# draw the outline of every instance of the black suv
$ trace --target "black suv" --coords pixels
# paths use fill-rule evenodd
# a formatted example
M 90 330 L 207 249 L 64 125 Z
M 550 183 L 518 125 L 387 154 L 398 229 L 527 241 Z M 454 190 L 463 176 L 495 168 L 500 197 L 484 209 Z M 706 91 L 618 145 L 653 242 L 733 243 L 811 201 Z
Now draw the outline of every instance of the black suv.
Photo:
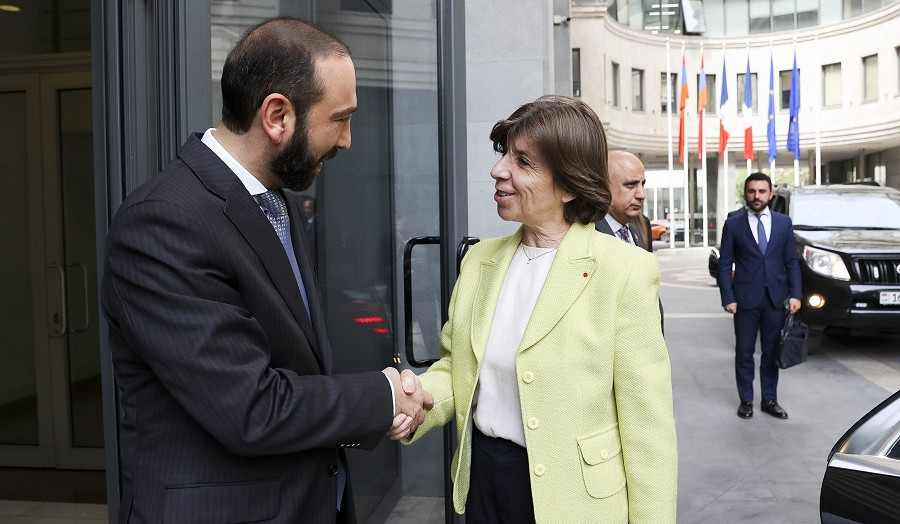
M 811 328 L 810 349 L 817 348 L 825 329 L 840 329 L 849 332 L 859 330 L 900 333 L 900 191 L 879 185 L 841 185 L 805 186 L 776 188 L 769 207 L 774 211 L 789 215 L 792 219 L 801 266 L 803 296 L 800 317 Z M 718 251 L 714 249 L 710 257 L 710 273 L 714 276 L 718 263 Z

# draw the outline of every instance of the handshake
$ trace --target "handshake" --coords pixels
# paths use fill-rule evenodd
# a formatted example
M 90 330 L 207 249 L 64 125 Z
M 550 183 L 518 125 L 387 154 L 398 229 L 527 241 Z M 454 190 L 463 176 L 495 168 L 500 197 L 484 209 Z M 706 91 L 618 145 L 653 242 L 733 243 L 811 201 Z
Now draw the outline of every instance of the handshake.
M 411 370 L 405 370 L 400 374 L 394 367 L 387 367 L 382 371 L 388 379 L 392 382 L 395 396 L 396 411 L 392 425 L 386 435 L 392 440 L 397 440 L 405 438 L 413 434 L 417 428 L 424 420 L 426 410 L 430 410 L 434 404 L 433 397 L 422 389 L 419 379 Z

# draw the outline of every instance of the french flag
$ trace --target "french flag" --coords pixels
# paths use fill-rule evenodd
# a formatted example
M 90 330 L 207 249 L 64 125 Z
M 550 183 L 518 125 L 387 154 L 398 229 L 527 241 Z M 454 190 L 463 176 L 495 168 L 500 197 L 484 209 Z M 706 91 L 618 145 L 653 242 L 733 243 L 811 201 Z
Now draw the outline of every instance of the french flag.
M 749 60 L 748 56 L 745 81 L 742 112 L 744 128 L 744 160 L 752 160 L 754 157 L 754 152 L 752 130 L 752 122 L 753 118 L 752 111 L 752 86 Z
M 722 83 L 719 109 L 720 125 L 719 146 L 718 151 L 720 156 L 724 155 L 731 130 L 732 130 L 735 107 L 733 100 L 730 100 L 728 94 L 727 77 L 725 61 L 725 57 L 723 55 Z

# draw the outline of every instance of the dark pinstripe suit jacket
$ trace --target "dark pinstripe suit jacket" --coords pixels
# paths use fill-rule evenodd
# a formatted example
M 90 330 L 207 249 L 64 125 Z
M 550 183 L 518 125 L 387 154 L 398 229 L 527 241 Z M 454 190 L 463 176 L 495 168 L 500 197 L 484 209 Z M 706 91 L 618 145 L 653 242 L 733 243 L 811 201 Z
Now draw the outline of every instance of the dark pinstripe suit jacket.
M 650 249 L 647 249 L 644 239 L 645 233 L 633 224 L 630 223 L 626 225 L 634 240 L 636 246 L 646 250 L 651 251 Z M 595 225 L 595 228 L 599 231 L 606 234 L 615 236 L 615 232 L 611 228 L 605 217 L 599 220 Z
M 332 376 L 330 352 L 312 270 L 303 245 L 302 224 L 295 206 L 289 202 L 296 255 L 310 301 L 311 323 L 284 250 L 268 220 L 238 178 L 194 135 L 184 144 L 178 159 L 128 197 L 115 216 L 109 232 L 102 290 L 102 307 L 109 324 L 109 338 L 120 402 L 119 422 L 122 493 L 119 523 L 335 522 L 338 461 L 346 445 L 373 448 L 387 431 L 393 416 L 390 386 L 381 372 Z
M 635 241 L 635 245 L 640 248 L 652 252 L 652 247 L 647 248 L 652 245 L 652 238 L 647 238 L 645 231 L 641 231 L 642 228 L 636 227 L 634 223 L 626 224 Z M 595 229 L 605 234 L 609 235 L 616 236 L 605 217 L 595 223 Z M 664 333 L 664 310 L 660 299 L 659 306 L 661 321 L 661 328 Z

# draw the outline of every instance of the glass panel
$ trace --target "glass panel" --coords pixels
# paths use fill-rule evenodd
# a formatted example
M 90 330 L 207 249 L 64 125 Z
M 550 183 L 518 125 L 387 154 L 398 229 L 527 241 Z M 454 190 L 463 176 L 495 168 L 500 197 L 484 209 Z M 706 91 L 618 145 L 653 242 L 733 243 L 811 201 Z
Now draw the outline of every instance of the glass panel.
M 90 0 L 68 0 L 64 2 L 55 1 L 9 2 L 21 6 L 19 11 L 0 10 L 0 56 L 9 56 L 83 51 L 90 51 Z
M 746 73 L 737 74 L 737 107 L 740 112 L 743 104 L 746 82 Z M 754 114 L 758 114 L 757 110 L 758 102 L 757 73 L 751 73 L 750 77 L 751 93 L 751 108 Z
M 841 64 L 837 63 L 823 66 L 823 106 L 840 106 L 842 101 L 841 82 Z
M 436 2 L 388 2 L 279 2 L 279 8 L 264 10 L 234 0 L 212 2 L 213 114 L 218 121 L 221 111 L 219 80 L 226 53 L 249 26 L 271 16 L 290 15 L 311 18 L 336 34 L 350 46 L 356 68 L 358 109 L 352 119 L 352 147 L 329 162 L 311 189 L 297 196 L 307 210 L 304 217 L 317 268 L 336 374 L 382 369 L 391 365 L 404 340 L 401 320 L 394 317 L 404 306 L 396 302 L 404 246 L 411 237 L 439 235 L 439 168 L 437 98 Z M 419 246 L 413 252 L 414 351 L 419 359 L 438 356 L 438 335 L 440 327 L 439 247 Z M 358 521 L 367 521 L 400 477 L 400 454 L 398 444 L 384 440 L 373 452 L 349 451 Z M 417 495 L 442 496 L 441 441 L 437 439 L 434 447 L 414 446 L 408 453 L 422 455 L 409 461 L 422 485 Z M 284 5 L 295 6 L 292 13 L 284 10 Z
M 0 260 L 0 330 L 3 335 L 0 344 L 0 415 L 0 444 L 38 445 L 38 420 L 35 364 L 33 304 L 31 275 L 33 270 L 30 250 L 32 230 L 29 222 L 27 176 L 28 170 L 26 150 L 26 94 L 22 92 L 0 92 L 0 155 L 0 236 L 4 243 L 3 256 Z
M 819 0 L 819 14 L 821 18 L 821 24 L 824 25 L 834 23 L 840 21 L 842 14 L 842 4 L 841 0 Z
M 706 37 L 715 37 L 724 36 L 725 32 L 724 9 L 723 0 L 707 0 L 703 2 L 707 26 L 707 32 L 703 35 Z
M 878 98 L 878 59 L 877 55 L 874 55 L 863 58 L 864 76 L 864 101 L 875 100 Z
M 762 33 L 771 31 L 770 17 L 771 15 L 769 0 L 750 0 L 749 4 L 750 22 L 750 30 L 751 34 L 758 33 Z
M 612 72 L 611 76 L 612 82 L 612 107 L 619 107 L 619 99 L 620 73 L 619 64 L 615 63 L 612 63 Z
M 792 70 L 787 70 L 785 71 L 780 71 L 779 75 L 781 90 L 781 108 L 787 110 L 790 105 L 790 92 L 792 77 Z
M 749 30 L 749 22 L 748 7 L 746 2 L 726 2 L 725 7 L 725 34 L 729 36 L 739 36 L 748 34 Z
M 643 30 L 644 23 L 643 0 L 628 0 L 628 24 L 632 29 L 639 30 Z
M 76 447 L 103 447 L 99 330 L 95 312 L 98 311 L 97 294 L 96 240 L 95 233 L 91 89 L 60 90 L 58 95 L 59 121 L 60 173 L 62 190 L 64 247 L 67 278 L 67 322 L 69 330 L 67 337 L 70 409 L 72 425 L 71 446 Z
M 632 97 L 633 105 L 632 109 L 636 111 L 644 111 L 643 100 L 643 70 L 636 69 L 632 69 L 632 80 L 631 84 L 632 88 Z
M 843 5 L 843 16 L 845 19 L 857 16 L 862 14 L 862 0 L 844 0 Z
M 716 83 L 716 74 L 706 74 L 707 92 L 707 103 L 705 109 L 705 113 L 709 115 L 716 114 L 719 101 L 718 97 L 719 93 L 719 90 Z
M 572 90 L 573 96 L 577 97 L 581 96 L 581 56 L 580 48 L 572 48 Z

